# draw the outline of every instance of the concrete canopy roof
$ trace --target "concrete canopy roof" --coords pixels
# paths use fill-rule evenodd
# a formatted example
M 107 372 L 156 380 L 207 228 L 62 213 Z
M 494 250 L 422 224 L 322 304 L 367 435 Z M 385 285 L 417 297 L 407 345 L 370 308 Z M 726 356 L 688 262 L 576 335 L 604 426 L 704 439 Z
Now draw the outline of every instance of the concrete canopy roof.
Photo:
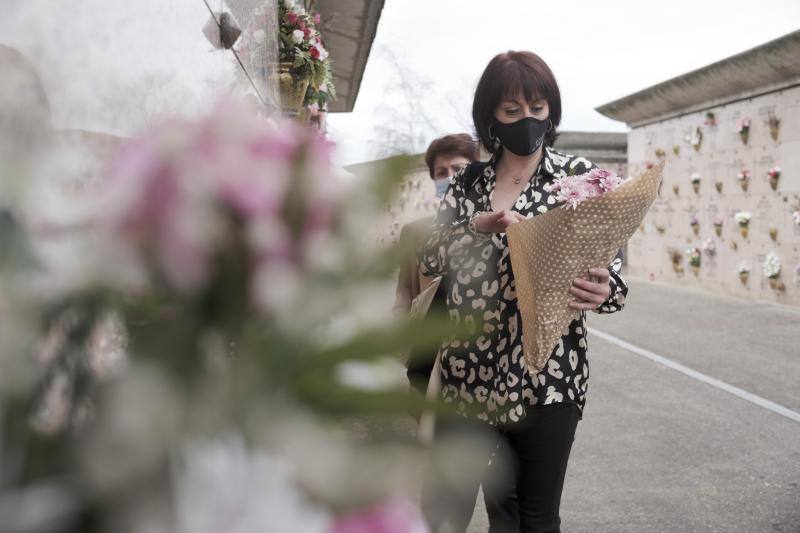
M 321 32 L 326 46 L 331 56 L 333 71 L 333 79 L 337 94 L 337 100 L 329 103 L 329 112 L 349 112 L 353 110 L 385 0 L 317 0 L 314 5 L 322 19 Z
M 783 85 L 793 85 L 800 82 L 800 29 L 754 48 L 600 106 L 595 109 L 605 116 L 637 126 L 692 111 L 696 111 L 726 102 L 743 95 L 750 97 L 776 89 Z

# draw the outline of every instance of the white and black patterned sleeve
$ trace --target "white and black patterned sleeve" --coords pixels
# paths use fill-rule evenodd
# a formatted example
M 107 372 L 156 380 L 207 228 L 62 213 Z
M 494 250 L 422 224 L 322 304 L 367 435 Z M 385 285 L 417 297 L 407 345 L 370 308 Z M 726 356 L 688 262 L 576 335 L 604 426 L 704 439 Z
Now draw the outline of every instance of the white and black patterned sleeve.
M 474 203 L 466 197 L 464 186 L 465 168 L 454 176 L 449 187 L 443 197 L 434 220 L 430 237 L 423 246 L 419 255 L 421 271 L 428 276 L 442 275 L 456 270 L 474 246 L 492 238 L 489 234 L 474 232 L 469 229 L 469 218 L 474 213 L 475 207 Z
M 628 286 L 624 279 L 620 275 L 623 261 L 622 256 L 622 250 L 620 250 L 612 263 L 608 268 L 610 276 L 609 278 L 610 294 L 606 301 L 597 308 L 592 311 L 599 314 L 606 314 L 616 312 L 623 309 L 628 291 Z

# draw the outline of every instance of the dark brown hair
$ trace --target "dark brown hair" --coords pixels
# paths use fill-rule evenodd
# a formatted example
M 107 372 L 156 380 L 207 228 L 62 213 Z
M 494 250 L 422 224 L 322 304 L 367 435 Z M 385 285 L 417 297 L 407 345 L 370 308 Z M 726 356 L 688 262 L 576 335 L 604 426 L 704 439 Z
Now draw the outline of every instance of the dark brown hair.
M 440 155 L 456 155 L 463 156 L 471 162 L 478 160 L 479 156 L 478 143 L 467 133 L 452 134 L 441 137 L 430 143 L 425 155 L 425 162 L 429 169 L 429 173 L 432 179 L 434 176 L 434 166 L 436 158 Z
M 541 98 L 547 99 L 549 107 L 549 118 L 554 126 L 545 135 L 544 146 L 552 146 L 558 136 L 556 129 L 561 119 L 561 101 L 559 88 L 555 78 L 549 67 L 538 55 L 528 51 L 510 51 L 496 55 L 489 63 L 481 77 L 476 89 L 473 104 L 473 119 L 479 141 L 489 153 L 495 153 L 495 145 L 489 134 L 489 129 L 497 106 L 505 99 L 514 99 L 521 93 L 529 102 Z

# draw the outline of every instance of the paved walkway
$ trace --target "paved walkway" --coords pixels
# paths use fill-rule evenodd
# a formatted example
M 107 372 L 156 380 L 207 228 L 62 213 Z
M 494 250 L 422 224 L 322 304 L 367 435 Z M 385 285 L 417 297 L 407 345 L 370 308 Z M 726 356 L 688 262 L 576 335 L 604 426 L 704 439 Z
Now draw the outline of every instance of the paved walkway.
M 572 533 L 800 532 L 800 401 L 800 309 L 708 295 L 690 290 L 633 280 L 626 310 L 614 315 L 588 317 L 588 326 L 598 332 L 589 336 L 591 369 L 586 410 L 576 435 L 562 501 L 562 532 Z M 488 529 L 484 508 L 479 503 L 470 531 L 482 532 Z M 784 408 L 783 414 L 763 406 L 774 405 Z

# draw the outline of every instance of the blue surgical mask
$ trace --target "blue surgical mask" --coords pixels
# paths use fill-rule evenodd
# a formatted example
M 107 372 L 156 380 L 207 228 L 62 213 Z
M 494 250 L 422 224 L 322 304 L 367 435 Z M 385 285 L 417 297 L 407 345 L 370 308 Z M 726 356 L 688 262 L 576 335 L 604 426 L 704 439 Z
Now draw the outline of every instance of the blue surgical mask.
M 439 179 L 435 181 L 436 195 L 438 198 L 442 198 L 446 192 L 450 185 L 450 179 Z

